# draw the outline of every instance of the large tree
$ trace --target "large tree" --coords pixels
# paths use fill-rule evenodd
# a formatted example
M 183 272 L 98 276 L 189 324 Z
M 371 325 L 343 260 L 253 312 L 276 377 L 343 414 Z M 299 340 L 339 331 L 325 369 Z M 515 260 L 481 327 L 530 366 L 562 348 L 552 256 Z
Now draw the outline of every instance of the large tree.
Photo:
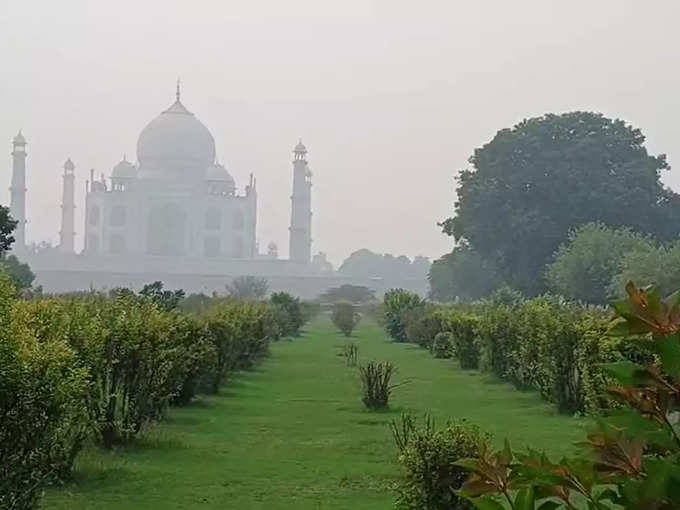
M 651 234 L 661 239 L 675 238 L 680 231 L 680 197 L 664 187 L 660 181 L 660 171 L 669 168 L 664 155 L 650 156 L 644 146 L 645 138 L 641 131 L 620 120 L 610 120 L 599 113 L 575 112 L 559 115 L 549 114 L 523 121 L 512 128 L 499 131 L 491 142 L 475 150 L 469 161 L 473 167 L 459 174 L 454 217 L 442 222 L 444 232 L 467 241 L 476 252 L 499 268 L 504 279 L 513 286 L 531 294 L 544 290 L 543 268 L 559 245 L 566 240 L 570 230 L 591 221 L 600 221 L 613 227 L 626 226 L 638 232 Z
M 487 296 L 503 284 L 499 277 L 493 264 L 486 261 L 467 245 L 457 247 L 450 253 L 433 262 L 428 277 L 430 285 L 430 298 L 437 301 L 446 302 L 458 300 L 465 301 L 473 301 Z
M 14 241 L 12 234 L 17 224 L 17 222 L 11 218 L 9 208 L 0 205 L 0 258 L 7 251 L 8 251 L 11 245 Z

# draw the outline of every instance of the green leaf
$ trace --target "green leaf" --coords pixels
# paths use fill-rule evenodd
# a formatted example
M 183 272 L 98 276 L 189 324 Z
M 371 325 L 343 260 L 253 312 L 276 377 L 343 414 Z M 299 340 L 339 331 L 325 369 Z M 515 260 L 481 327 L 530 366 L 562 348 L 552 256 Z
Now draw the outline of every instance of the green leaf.
M 563 504 L 550 500 L 548 500 L 541 502 L 537 508 L 536 506 L 536 510 L 555 510 L 561 508 L 563 508 Z
M 600 367 L 609 375 L 616 379 L 621 384 L 625 386 L 634 386 L 636 383 L 636 374 L 645 369 L 642 366 L 629 361 L 620 361 L 622 362 L 617 362 L 601 364 L 597 365 Z
M 626 320 L 620 319 L 615 322 L 614 321 L 608 330 L 608 334 L 611 336 L 628 336 L 632 334 L 629 324 Z
M 535 495 L 533 486 L 529 486 L 531 487 L 526 487 L 518 491 L 515 498 L 514 505 L 515 510 L 534 510 L 535 500 Z
M 662 311 L 662 296 L 659 288 L 655 287 L 650 290 L 647 294 L 647 309 L 650 316 L 655 317 L 659 315 Z
M 612 307 L 619 316 L 623 317 L 628 316 L 634 314 L 634 310 L 628 300 L 622 300 L 624 301 L 619 301 L 611 303 Z
M 477 473 L 480 469 L 478 460 L 473 458 L 463 458 L 465 459 L 460 459 L 454 463 L 454 465 Z
M 612 488 L 606 488 L 598 493 L 597 498 L 598 501 L 608 500 L 615 503 L 620 499 L 618 492 Z
M 664 370 L 675 379 L 680 378 L 680 334 L 676 334 L 671 336 L 656 338 L 655 340 L 655 344 L 663 366 Z
M 499 457 L 504 464 L 507 465 L 511 463 L 513 459 L 513 455 L 509 440 L 506 438 L 504 442 L 504 447 L 502 451 L 503 452 L 499 452 Z
M 481 510 L 505 510 L 505 508 L 498 502 L 490 497 L 482 497 L 480 498 L 467 498 L 474 505 L 476 509 Z
M 672 450 L 677 446 L 675 442 L 664 425 L 645 418 L 637 412 L 631 409 L 620 409 L 611 411 L 606 420 L 608 425 L 621 429 L 625 429 L 630 436 L 644 440 L 648 445 L 667 450 Z

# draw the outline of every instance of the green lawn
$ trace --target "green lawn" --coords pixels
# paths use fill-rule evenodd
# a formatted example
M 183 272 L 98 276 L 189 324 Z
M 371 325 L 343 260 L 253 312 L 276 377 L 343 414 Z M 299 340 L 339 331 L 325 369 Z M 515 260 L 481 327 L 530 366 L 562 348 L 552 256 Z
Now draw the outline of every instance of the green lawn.
M 448 418 L 465 417 L 493 433 L 499 442 L 507 435 L 516 447 L 527 444 L 556 454 L 570 451 L 572 442 L 582 437 L 582 421 L 558 415 L 534 393 L 520 392 L 487 376 L 460 370 L 453 361 L 433 359 L 426 351 L 413 346 L 390 343 L 378 326 L 367 321 L 362 323 L 354 339 L 360 346 L 360 359 L 392 360 L 399 368 L 399 376 L 411 382 L 397 389 L 390 412 L 375 413 L 364 410 L 360 400 L 356 369 L 346 367 L 337 353 L 345 340 L 325 321 L 315 321 L 301 339 L 272 345 L 272 355 L 255 370 L 238 376 L 217 396 L 202 399 L 188 408 L 172 410 L 169 417 L 136 445 L 110 454 L 91 448 L 79 456 L 74 483 L 47 492 L 41 508 L 69 510 L 174 509 L 294 510 L 303 509 L 390 509 L 392 502 L 391 486 L 400 473 L 387 423 L 404 411 L 432 413 L 440 423 Z

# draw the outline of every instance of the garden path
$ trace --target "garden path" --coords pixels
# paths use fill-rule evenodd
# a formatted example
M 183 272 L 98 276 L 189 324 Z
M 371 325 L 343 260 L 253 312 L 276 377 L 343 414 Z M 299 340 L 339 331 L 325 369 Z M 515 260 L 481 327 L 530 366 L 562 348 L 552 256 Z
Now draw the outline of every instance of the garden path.
M 440 424 L 450 418 L 466 418 L 494 434 L 498 442 L 507 435 L 515 446 L 530 445 L 556 454 L 570 451 L 572 442 L 582 437 L 580 420 L 559 415 L 533 392 L 521 392 L 490 377 L 459 369 L 454 361 L 433 359 L 425 350 L 409 345 L 390 343 L 380 328 L 369 320 L 361 323 L 353 341 L 359 345 L 359 359 L 390 360 L 399 367 L 399 378 L 411 381 L 397 389 L 389 411 L 376 413 L 363 410 L 355 368 L 346 367 L 338 353 L 345 340 L 326 320 L 313 322 L 302 338 L 274 343 L 271 356 L 255 370 L 241 374 L 225 386 L 221 394 L 205 398 L 186 408 L 171 410 L 168 420 L 151 431 L 136 445 L 110 453 L 88 448 L 78 459 L 74 483 L 48 491 L 41 507 L 48 510 L 197 509 L 270 510 L 386 510 L 392 507 L 393 496 L 389 489 L 400 474 L 388 423 L 402 412 L 431 413 Z

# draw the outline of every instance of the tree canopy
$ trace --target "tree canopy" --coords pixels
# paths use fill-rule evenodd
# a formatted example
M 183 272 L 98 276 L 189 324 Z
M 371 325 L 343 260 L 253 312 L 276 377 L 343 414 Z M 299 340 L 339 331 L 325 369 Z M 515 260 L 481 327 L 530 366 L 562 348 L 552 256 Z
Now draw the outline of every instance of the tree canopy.
M 358 285 L 344 284 L 339 287 L 329 289 L 320 296 L 320 300 L 334 303 L 340 301 L 348 301 L 352 303 L 364 303 L 375 300 L 375 292 L 367 287 Z
M 7 251 L 9 250 L 15 239 L 12 235 L 17 224 L 16 220 L 13 220 L 7 207 L 0 205 L 0 257 Z
M 269 287 L 269 283 L 265 278 L 248 275 L 249 276 L 240 276 L 233 279 L 231 283 L 225 286 L 230 296 L 236 299 L 250 300 L 263 299 L 266 295 Z
M 172 291 L 170 290 L 164 290 L 164 284 L 160 281 L 156 281 L 145 285 L 139 293 L 143 297 L 154 303 L 160 308 L 165 311 L 171 311 L 176 309 L 181 301 L 185 298 L 185 294 L 184 290 L 180 289 Z
M 635 250 L 627 252 L 622 258 L 620 271 L 614 277 L 609 287 L 609 293 L 614 296 L 625 297 L 623 290 L 628 281 L 632 281 L 641 286 L 652 285 L 658 289 L 662 295 L 667 295 L 677 290 L 680 284 L 680 239 L 670 243 L 662 244 L 647 250 Z
M 637 232 L 652 234 L 661 240 L 674 239 L 680 232 L 680 197 L 662 186 L 659 172 L 669 168 L 664 155 L 654 156 L 648 154 L 641 131 L 620 120 L 611 120 L 598 113 L 573 112 L 560 115 L 550 114 L 522 121 L 512 128 L 499 131 L 491 142 L 475 150 L 469 161 L 473 167 L 459 173 L 455 216 L 442 222 L 444 232 L 468 243 L 484 258 L 498 267 L 505 281 L 527 293 L 544 291 L 543 268 L 560 244 L 566 241 L 570 230 L 588 222 L 599 221 L 614 227 L 626 226 Z
M 352 253 L 342 264 L 337 271 L 348 276 L 367 278 L 381 277 L 384 278 L 424 278 L 429 270 L 430 264 L 427 258 L 418 256 L 412 260 L 403 255 L 396 257 L 390 254 L 381 254 L 375 253 L 367 249 L 361 249 Z
M 430 285 L 430 297 L 436 301 L 447 302 L 459 299 L 463 301 L 472 301 L 486 296 L 503 284 L 493 264 L 486 261 L 467 245 L 463 245 L 456 248 L 450 253 L 433 262 L 428 277 Z
M 5 271 L 11 280 L 16 289 L 21 291 L 23 290 L 30 289 L 35 279 L 35 275 L 31 270 L 28 264 L 21 262 L 15 255 L 10 255 L 0 259 L 0 269 Z
M 596 304 L 605 304 L 610 297 L 608 290 L 614 278 L 620 273 L 624 257 L 634 252 L 648 253 L 656 251 L 655 245 L 649 238 L 633 232 L 628 228 L 612 229 L 601 223 L 589 223 L 570 232 L 568 242 L 560 246 L 553 261 L 547 268 L 546 275 L 550 289 L 569 298 Z M 624 288 L 625 282 L 623 286 L 618 286 L 616 290 Z

